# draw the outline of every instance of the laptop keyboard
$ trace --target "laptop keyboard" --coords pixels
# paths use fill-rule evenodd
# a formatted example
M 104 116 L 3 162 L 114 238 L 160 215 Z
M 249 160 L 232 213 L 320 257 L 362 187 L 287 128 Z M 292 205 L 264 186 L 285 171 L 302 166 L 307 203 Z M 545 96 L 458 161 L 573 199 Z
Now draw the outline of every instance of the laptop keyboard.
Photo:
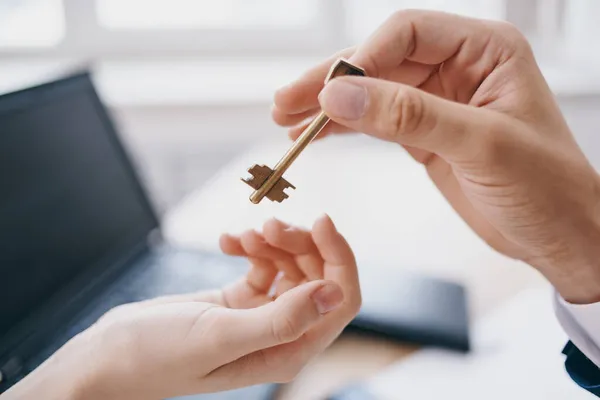
M 185 251 L 164 249 L 158 251 L 139 261 L 119 279 L 107 288 L 99 298 L 83 310 L 78 318 L 61 332 L 57 333 L 51 344 L 29 363 L 27 370 L 33 370 L 71 338 L 90 326 L 109 310 L 120 305 L 165 295 L 185 293 L 217 288 L 242 276 L 247 271 L 247 263 L 243 260 L 217 255 Z
M 101 303 L 96 306 L 95 314 L 102 314 L 114 307 L 123 304 L 160 296 L 173 294 L 186 293 L 202 290 L 218 288 L 231 281 L 237 279 L 245 273 L 247 267 L 245 263 L 235 263 L 233 259 L 218 255 L 210 255 L 179 251 L 163 251 L 154 254 L 146 260 L 143 260 L 110 288 Z

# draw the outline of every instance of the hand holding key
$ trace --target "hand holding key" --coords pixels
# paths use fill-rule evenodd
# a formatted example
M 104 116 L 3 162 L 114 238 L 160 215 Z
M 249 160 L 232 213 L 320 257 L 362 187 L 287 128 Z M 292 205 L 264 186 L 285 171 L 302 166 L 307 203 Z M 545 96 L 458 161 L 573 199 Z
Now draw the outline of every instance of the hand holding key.
M 277 164 L 273 170 L 264 165 L 255 165 L 247 170 L 253 176 L 250 178 L 243 178 L 241 179 L 255 190 L 250 197 L 252 203 L 258 204 L 265 196 L 273 201 L 281 202 L 289 197 L 284 190 L 290 188 L 296 189 L 293 185 L 283 178 L 283 174 L 306 147 L 321 131 L 327 124 L 331 120 L 324 112 L 320 112 L 304 130 L 281 160 Z M 343 59 L 339 59 L 330 67 L 329 72 L 324 80 L 325 85 L 333 78 L 346 75 L 354 75 L 365 76 L 364 70 L 351 64 Z
M 597 261 L 600 257 L 600 179 L 577 145 L 537 65 L 530 47 L 523 35 L 508 23 L 480 20 L 437 12 L 412 10 L 395 13 L 364 43 L 357 48 L 343 51 L 324 63 L 315 67 L 276 94 L 273 117 L 280 125 L 291 126 L 290 136 L 295 139 L 305 126 L 294 126 L 322 110 L 333 120 L 321 135 L 333 132 L 361 132 L 403 145 L 415 160 L 423 164 L 432 180 L 457 212 L 489 245 L 508 256 L 525 261 L 543 273 L 565 299 L 574 302 L 600 301 L 600 268 Z M 323 87 L 322 81 L 330 65 L 341 56 L 363 67 L 369 77 L 339 77 Z M 396 184 L 402 185 L 401 175 Z

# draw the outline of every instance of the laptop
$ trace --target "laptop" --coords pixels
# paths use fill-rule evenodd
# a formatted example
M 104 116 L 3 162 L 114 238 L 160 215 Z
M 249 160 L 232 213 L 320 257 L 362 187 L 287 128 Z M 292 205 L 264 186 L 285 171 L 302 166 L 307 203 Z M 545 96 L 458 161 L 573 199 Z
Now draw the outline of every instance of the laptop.
M 87 328 L 106 312 L 117 305 L 169 294 L 189 292 L 218 287 L 241 276 L 247 268 L 244 260 L 172 247 L 162 241 L 160 225 L 156 212 L 112 121 L 96 92 L 88 71 L 83 71 L 39 86 L 0 96 L 0 261 L 0 394 L 19 381 L 76 334 Z M 254 387 L 215 394 L 189 396 L 185 399 L 270 399 L 275 392 L 275 385 L 258 385 Z

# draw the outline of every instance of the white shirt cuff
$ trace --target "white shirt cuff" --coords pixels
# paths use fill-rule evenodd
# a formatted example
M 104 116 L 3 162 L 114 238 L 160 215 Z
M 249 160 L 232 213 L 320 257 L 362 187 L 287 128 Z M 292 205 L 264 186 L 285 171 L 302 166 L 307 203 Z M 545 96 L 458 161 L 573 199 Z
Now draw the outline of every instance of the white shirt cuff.
M 556 316 L 563 329 L 575 346 L 590 360 L 596 365 L 600 367 L 600 302 L 591 304 L 581 305 L 571 304 L 566 301 L 557 293 L 555 293 L 554 300 L 554 307 Z

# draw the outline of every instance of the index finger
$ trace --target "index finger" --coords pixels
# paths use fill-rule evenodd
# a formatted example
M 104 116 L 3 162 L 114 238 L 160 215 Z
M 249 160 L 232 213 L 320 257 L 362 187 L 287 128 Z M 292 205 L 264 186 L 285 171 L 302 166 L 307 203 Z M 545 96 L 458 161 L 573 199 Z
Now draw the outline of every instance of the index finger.
M 408 10 L 398 12 L 389 17 L 367 40 L 356 49 L 347 49 L 306 72 L 301 78 L 278 91 L 275 96 L 274 119 L 283 120 L 286 115 L 294 115 L 306 112 L 318 106 L 317 96 L 323 87 L 325 78 L 332 64 L 342 55 L 354 64 L 365 69 L 367 76 L 375 78 L 388 79 L 411 86 L 418 86 L 428 79 L 431 73 L 436 70 L 433 66 L 439 65 L 452 58 L 457 58 L 463 66 L 472 64 L 481 58 L 493 32 L 489 22 L 452 14 L 432 11 Z M 476 68 L 469 72 L 475 77 L 474 82 L 478 82 L 483 72 L 489 70 L 489 66 L 478 62 Z
M 416 10 L 403 10 L 392 15 L 364 42 L 350 58 L 351 62 L 365 69 L 369 77 L 381 78 L 407 60 L 422 64 L 433 65 L 440 64 L 466 50 L 470 50 L 468 41 L 484 45 L 489 38 L 491 31 L 484 21 L 458 15 L 441 12 Z
M 352 250 L 344 237 L 338 231 L 330 217 L 325 214 L 314 223 L 312 231 L 313 240 L 321 255 L 325 263 L 325 279 L 335 282 L 341 287 L 344 293 L 344 305 L 337 310 L 331 314 L 340 315 L 342 321 L 348 318 L 353 318 L 358 311 L 361 305 L 361 297 L 356 260 Z

